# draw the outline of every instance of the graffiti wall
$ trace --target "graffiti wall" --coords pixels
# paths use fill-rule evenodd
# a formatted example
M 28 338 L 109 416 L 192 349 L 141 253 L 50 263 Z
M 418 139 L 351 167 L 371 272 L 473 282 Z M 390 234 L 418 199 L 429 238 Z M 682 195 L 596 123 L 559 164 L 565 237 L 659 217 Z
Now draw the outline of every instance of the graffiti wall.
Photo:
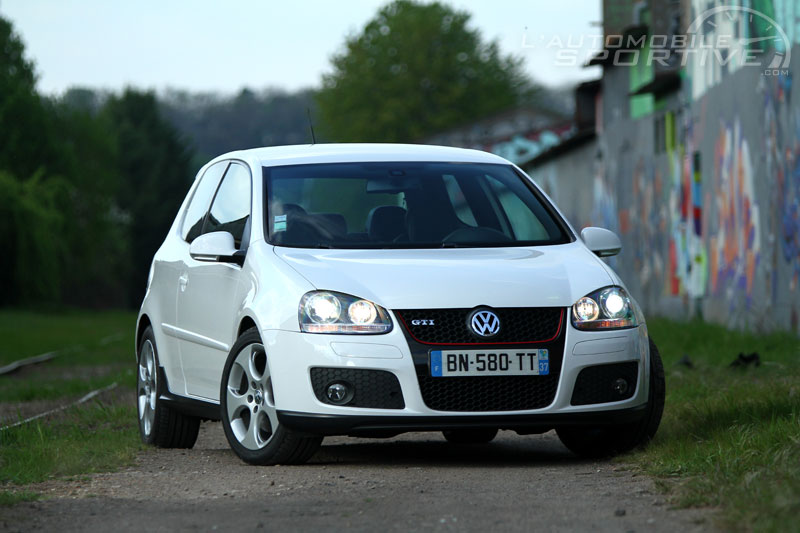
M 663 97 L 652 116 L 634 119 L 624 110 L 629 78 L 623 69 L 606 69 L 603 80 L 603 117 L 607 117 L 589 155 L 568 153 L 528 171 L 548 189 L 577 229 L 593 224 L 618 231 L 625 248 L 612 264 L 648 313 L 680 317 L 698 316 L 736 328 L 757 330 L 786 329 L 800 332 L 800 99 L 792 80 L 800 74 L 800 46 L 793 45 L 789 67 L 771 76 L 758 69 L 739 68 L 705 85 L 699 97 L 692 96 L 697 87 L 687 78 L 681 90 Z M 581 177 L 573 175 L 580 167 Z

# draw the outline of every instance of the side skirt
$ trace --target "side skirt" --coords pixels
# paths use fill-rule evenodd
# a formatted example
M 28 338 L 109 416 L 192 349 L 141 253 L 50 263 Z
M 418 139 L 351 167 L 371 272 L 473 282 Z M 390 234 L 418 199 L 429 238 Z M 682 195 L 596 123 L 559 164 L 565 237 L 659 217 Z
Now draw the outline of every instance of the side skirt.
M 221 420 L 220 406 L 218 403 L 201 400 L 193 398 L 189 398 L 171 393 L 169 389 L 168 381 L 163 367 L 158 366 L 159 380 L 166 385 L 165 390 L 158 399 L 171 409 L 186 415 L 195 416 L 205 420 L 212 420 L 216 421 Z

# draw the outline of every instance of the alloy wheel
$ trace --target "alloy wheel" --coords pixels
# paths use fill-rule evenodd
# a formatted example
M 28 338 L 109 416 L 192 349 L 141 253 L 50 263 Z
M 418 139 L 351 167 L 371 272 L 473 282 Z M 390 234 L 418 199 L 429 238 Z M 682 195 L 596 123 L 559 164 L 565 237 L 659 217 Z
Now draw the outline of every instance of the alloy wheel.
M 262 449 L 269 443 L 278 427 L 278 423 L 270 374 L 266 353 L 262 344 L 254 343 L 246 346 L 238 353 L 230 369 L 226 389 L 226 402 L 228 421 L 231 431 L 240 444 L 247 449 L 254 451 Z
M 151 341 L 147 338 L 142 346 L 139 359 L 137 384 L 138 404 L 138 411 L 140 426 L 145 437 L 149 437 L 151 435 L 155 418 L 155 413 L 157 397 L 156 371 L 155 356 L 153 345 Z

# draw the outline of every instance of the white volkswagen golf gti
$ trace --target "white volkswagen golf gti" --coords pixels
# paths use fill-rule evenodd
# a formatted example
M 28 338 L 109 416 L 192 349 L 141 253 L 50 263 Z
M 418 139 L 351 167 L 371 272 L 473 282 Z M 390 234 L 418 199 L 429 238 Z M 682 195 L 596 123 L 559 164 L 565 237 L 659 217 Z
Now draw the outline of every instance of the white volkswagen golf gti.
M 244 461 L 255 464 L 300 463 L 310 459 L 326 435 L 388 437 L 410 431 L 440 431 L 452 443 L 487 443 L 502 429 L 525 435 L 555 430 L 565 445 L 578 455 L 597 457 L 623 452 L 648 442 L 657 431 L 664 405 L 664 372 L 657 349 L 649 338 L 643 314 L 614 271 L 599 258 L 620 252 L 620 240 L 608 230 L 590 227 L 577 234 L 537 185 L 516 166 L 497 156 L 473 150 L 413 145 L 350 144 L 275 147 L 234 152 L 215 158 L 200 171 L 152 265 L 136 329 L 139 428 L 144 442 L 164 447 L 193 447 L 201 419 L 220 419 L 231 448 Z

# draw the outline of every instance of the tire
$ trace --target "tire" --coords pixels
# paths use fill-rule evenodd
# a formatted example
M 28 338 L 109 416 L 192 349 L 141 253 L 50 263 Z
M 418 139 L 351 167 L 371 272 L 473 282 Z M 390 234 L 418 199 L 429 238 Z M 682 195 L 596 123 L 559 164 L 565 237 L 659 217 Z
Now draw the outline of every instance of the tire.
M 141 440 L 146 444 L 164 448 L 192 448 L 196 442 L 199 430 L 200 419 L 180 413 L 168 407 L 159 398 L 166 388 L 166 383 L 162 383 L 158 371 L 159 365 L 158 352 L 152 328 L 148 326 L 142 336 L 138 350 L 137 395 L 137 408 Z
M 665 378 L 663 364 L 658 350 L 651 338 L 649 342 L 650 352 L 650 384 L 648 402 L 645 416 L 641 421 L 631 424 L 602 427 L 567 427 L 557 428 L 557 434 L 564 445 L 576 455 L 587 458 L 603 458 L 627 452 L 635 448 L 646 446 L 654 436 L 659 426 L 663 412 L 665 400 Z
M 467 429 L 449 430 L 443 431 L 443 436 L 448 442 L 456 444 L 485 444 L 491 442 L 496 436 L 498 432 L 498 429 L 488 428 L 475 428 L 473 429 Z
M 292 464 L 303 464 L 318 450 L 323 438 L 297 433 L 281 425 L 278 421 L 272 386 L 272 379 L 266 353 L 257 329 L 251 328 L 243 333 L 232 347 L 223 370 L 220 395 L 222 425 L 229 444 L 238 457 L 248 463 L 256 465 Z

